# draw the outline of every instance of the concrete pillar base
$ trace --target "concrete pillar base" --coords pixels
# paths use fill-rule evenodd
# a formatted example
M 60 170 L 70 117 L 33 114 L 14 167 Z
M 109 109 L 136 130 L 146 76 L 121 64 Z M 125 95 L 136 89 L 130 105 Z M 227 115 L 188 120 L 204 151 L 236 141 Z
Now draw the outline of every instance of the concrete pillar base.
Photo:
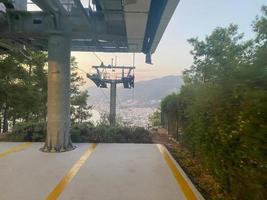
M 64 152 L 73 150 L 77 147 L 75 146 L 71 143 L 70 144 L 64 147 L 65 146 L 57 147 L 58 148 L 52 147 L 50 144 L 50 146 L 46 144 L 45 144 L 43 148 L 39 149 L 43 152 L 54 153 L 60 152 Z

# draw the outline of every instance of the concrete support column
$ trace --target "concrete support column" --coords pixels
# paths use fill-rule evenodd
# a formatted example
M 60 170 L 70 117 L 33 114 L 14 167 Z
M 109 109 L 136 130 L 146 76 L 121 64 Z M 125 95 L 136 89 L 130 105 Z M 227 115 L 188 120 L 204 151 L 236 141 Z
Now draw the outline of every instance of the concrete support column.
M 116 121 L 116 83 L 114 82 L 113 81 L 110 85 L 110 125 L 115 125 Z
M 69 132 L 70 128 L 70 49 L 71 41 L 68 35 L 60 34 L 54 34 L 49 37 L 48 46 L 48 91 L 47 114 L 48 119 L 47 126 L 47 132 L 46 141 L 44 147 L 41 149 L 46 152 L 55 152 L 72 150 L 74 148 L 71 141 Z

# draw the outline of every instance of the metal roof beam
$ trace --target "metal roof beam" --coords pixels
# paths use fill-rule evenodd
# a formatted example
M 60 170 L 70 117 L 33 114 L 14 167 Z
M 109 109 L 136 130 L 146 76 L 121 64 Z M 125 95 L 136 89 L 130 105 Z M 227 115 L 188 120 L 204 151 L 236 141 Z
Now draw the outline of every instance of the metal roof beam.
M 60 14 L 58 13 L 62 14 L 67 15 L 67 13 L 65 9 L 63 7 L 58 0 L 32 0 L 32 2 L 36 4 L 39 7 L 45 12 L 47 12 L 51 14 Z
M 87 15 L 86 11 L 81 3 L 81 1 L 79 0 L 74 0 L 74 1 L 81 11 L 82 16 L 86 19 L 89 24 L 89 25 L 91 28 L 93 23 L 92 22 L 92 18 L 90 18 L 88 14 Z
M 48 34 L 55 31 L 54 29 L 53 18 L 51 15 L 41 11 L 29 12 L 9 11 L 8 16 L 8 20 L 6 20 L 6 24 L 7 28 L 0 29 L 0 36 L 6 37 L 13 36 L 27 35 L 29 37 L 44 37 Z M 115 41 L 119 41 L 126 42 L 127 40 L 125 35 L 107 33 L 103 28 L 99 30 L 96 28 L 94 33 L 89 28 L 83 29 L 80 28 L 81 24 L 78 22 L 82 20 L 76 17 L 71 19 L 70 24 L 72 27 L 72 39 L 77 39 L 84 40 L 89 39 L 98 40 Z

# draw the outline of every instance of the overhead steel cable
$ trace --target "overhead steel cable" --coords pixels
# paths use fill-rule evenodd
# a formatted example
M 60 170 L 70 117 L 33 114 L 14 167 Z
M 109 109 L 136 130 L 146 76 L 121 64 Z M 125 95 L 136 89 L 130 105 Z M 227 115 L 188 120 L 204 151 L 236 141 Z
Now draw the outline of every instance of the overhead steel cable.
M 98 55 L 94 52 L 92 52 L 94 56 L 95 55 L 96 58 L 102 63 L 104 63 Z

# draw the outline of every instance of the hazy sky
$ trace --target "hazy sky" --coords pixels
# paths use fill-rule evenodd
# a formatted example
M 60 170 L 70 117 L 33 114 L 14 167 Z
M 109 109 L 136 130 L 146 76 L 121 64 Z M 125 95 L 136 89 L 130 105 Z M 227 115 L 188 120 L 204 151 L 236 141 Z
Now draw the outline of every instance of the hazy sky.
M 136 68 L 135 73 L 136 81 L 151 79 L 168 75 L 176 74 L 181 74 L 183 70 L 192 64 L 192 57 L 190 54 L 191 46 L 188 44 L 187 39 L 194 37 L 204 38 L 206 35 L 211 33 L 213 29 L 219 26 L 226 26 L 232 23 L 239 25 L 240 31 L 245 33 L 246 38 L 250 38 L 254 35 L 251 29 L 251 25 L 256 15 L 261 14 L 260 11 L 262 5 L 267 5 L 267 0 L 181 0 L 172 18 L 155 53 L 152 56 L 153 65 L 149 65 L 145 64 L 145 59 L 143 54 L 136 54 Z M 96 57 L 91 53 L 81 53 L 73 52 L 72 55 L 76 57 L 79 67 L 89 72 L 91 65 L 100 64 Z M 132 54 L 98 53 L 96 54 L 107 64 L 111 64 L 111 59 L 117 56 L 118 64 L 125 65 L 132 65 Z M 92 84 L 90 80 L 87 84 Z

